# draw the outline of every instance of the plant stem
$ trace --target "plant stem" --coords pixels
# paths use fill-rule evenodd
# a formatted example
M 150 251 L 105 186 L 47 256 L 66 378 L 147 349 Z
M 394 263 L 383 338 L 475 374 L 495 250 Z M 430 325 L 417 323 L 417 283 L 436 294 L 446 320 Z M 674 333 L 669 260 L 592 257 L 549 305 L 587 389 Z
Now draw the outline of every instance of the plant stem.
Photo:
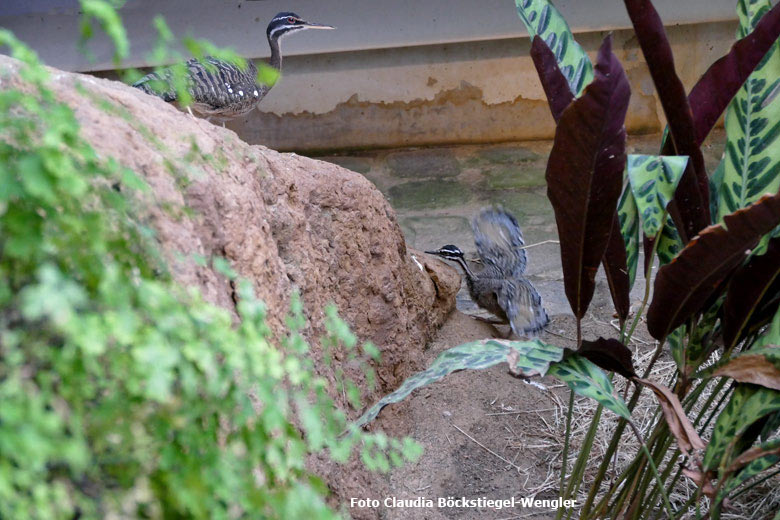
M 561 477 L 560 490 L 564 491 L 565 487 L 568 461 L 568 455 L 570 443 L 571 431 L 571 421 L 573 413 L 574 399 L 575 394 L 573 390 L 570 390 L 570 395 L 568 407 L 564 446 L 562 456 L 562 462 Z M 563 513 L 563 509 L 559 509 L 559 512 L 556 518 L 561 518 Z
M 636 315 L 628 334 L 626 341 L 630 341 L 648 302 L 651 288 L 651 279 L 652 269 L 660 238 L 668 214 L 665 210 L 661 219 L 661 225 L 659 230 L 655 237 L 650 255 L 650 258 L 647 263 L 647 268 L 645 274 L 645 291 L 641 306 Z
M 582 448 L 576 460 L 575 465 L 568 483 L 564 499 L 576 496 L 582 483 L 582 476 L 592 449 L 593 444 L 603 410 L 603 405 L 598 405 L 583 443 Z M 573 513 L 574 509 L 572 508 L 568 510 L 567 518 L 570 518 Z
M 641 445 L 643 451 L 650 466 L 659 488 L 661 490 L 663 502 L 670 519 L 673 514 L 672 508 L 667 494 L 659 475 L 655 464 L 641 436 L 641 433 L 633 422 L 634 421 L 628 421 Z

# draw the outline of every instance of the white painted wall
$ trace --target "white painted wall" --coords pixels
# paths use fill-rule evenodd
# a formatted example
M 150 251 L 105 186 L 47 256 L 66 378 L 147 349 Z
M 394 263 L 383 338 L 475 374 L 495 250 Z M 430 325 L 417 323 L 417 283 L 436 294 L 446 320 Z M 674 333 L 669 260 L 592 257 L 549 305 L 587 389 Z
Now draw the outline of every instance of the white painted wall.
M 292 10 L 307 19 L 337 26 L 339 31 L 302 33 L 285 41 L 285 53 L 289 56 L 512 38 L 525 36 L 526 32 L 516 15 L 513 0 L 218 0 L 128 0 L 121 12 L 131 43 L 131 56 L 125 65 L 134 67 L 153 65 L 145 58 L 156 40 L 152 20 L 156 14 L 162 14 L 176 35 L 191 34 L 222 46 L 232 46 L 243 56 L 255 58 L 269 56 L 264 28 L 276 12 Z M 46 63 L 65 70 L 88 71 L 111 69 L 112 48 L 105 36 L 99 35 L 90 47 L 97 59 L 94 63 L 88 63 L 75 47 L 79 29 L 78 0 L 1 0 L 0 5 L 0 26 L 10 29 L 21 39 L 35 48 Z M 560 0 L 555 2 L 576 32 L 626 28 L 629 22 L 621 0 Z M 734 0 L 654 0 L 665 24 L 672 25 L 728 20 L 734 19 Z

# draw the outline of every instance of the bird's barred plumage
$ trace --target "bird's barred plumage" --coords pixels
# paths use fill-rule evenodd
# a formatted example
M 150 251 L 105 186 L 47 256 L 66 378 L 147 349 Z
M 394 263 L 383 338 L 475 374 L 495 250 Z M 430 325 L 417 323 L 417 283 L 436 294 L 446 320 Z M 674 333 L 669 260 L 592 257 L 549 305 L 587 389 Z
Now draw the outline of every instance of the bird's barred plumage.
M 251 60 L 238 64 L 208 56 L 202 60 L 192 59 L 186 62 L 186 88 L 192 98 L 192 110 L 210 119 L 226 120 L 244 115 L 253 110 L 268 92 L 272 85 L 265 85 L 257 82 L 258 69 Z M 304 21 L 293 12 L 284 12 L 276 15 L 269 24 L 266 31 L 271 51 L 270 66 L 281 71 L 282 59 L 280 45 L 280 39 L 290 33 L 301 30 L 314 28 L 321 29 L 331 29 L 333 27 Z M 171 67 L 158 72 L 150 73 L 132 85 L 149 94 L 157 96 L 168 102 L 177 101 L 177 94 L 174 84 L 174 71 Z
M 207 56 L 203 61 L 192 59 L 187 62 L 187 89 L 193 101 L 191 107 L 194 111 L 207 117 L 214 117 L 218 119 L 227 119 L 243 115 L 251 111 L 265 95 L 271 87 L 256 83 L 257 68 L 250 60 L 242 68 L 238 65 Z M 133 85 L 149 94 L 156 95 L 169 102 L 177 100 L 177 94 L 173 86 L 173 71 L 169 68 L 160 73 L 151 73 Z M 156 85 L 162 85 L 163 89 L 158 92 L 154 90 Z
M 527 257 L 522 233 L 515 217 L 502 208 L 489 208 L 483 210 L 473 219 L 472 224 L 477 250 L 484 267 L 481 271 L 474 275 L 465 260 L 463 252 L 455 245 L 446 245 L 438 250 L 427 252 L 458 263 L 464 271 L 470 295 L 477 305 L 491 312 L 504 322 L 508 322 L 517 336 L 536 336 L 549 322 L 549 318 L 543 306 L 541 297 L 536 289 L 524 275 L 527 262 Z

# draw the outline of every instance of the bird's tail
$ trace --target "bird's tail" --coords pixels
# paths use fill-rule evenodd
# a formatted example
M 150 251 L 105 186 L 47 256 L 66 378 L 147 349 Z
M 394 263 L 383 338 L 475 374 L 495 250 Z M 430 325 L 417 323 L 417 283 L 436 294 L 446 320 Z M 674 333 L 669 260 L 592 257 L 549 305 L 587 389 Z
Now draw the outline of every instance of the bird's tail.
M 156 96 L 161 98 L 168 103 L 177 99 L 176 91 L 172 86 L 167 74 L 163 73 L 152 72 L 131 85 L 139 89 L 148 94 Z

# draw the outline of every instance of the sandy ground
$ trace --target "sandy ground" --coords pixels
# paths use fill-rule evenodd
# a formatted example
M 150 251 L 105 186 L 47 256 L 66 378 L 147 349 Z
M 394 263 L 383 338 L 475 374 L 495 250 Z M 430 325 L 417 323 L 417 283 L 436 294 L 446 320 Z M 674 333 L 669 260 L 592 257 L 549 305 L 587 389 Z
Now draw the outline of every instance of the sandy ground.
M 485 370 L 457 372 L 430 386 L 418 390 L 403 402 L 385 408 L 373 428 L 398 436 L 411 436 L 424 447 L 424 454 L 420 460 L 393 471 L 387 478 L 387 495 L 374 497 L 382 501 L 387 496 L 405 500 L 425 497 L 437 503 L 439 497 L 503 499 L 519 498 L 558 499 L 559 480 L 568 389 L 553 378 L 535 379 L 547 387 L 546 391 L 515 378 L 508 372 L 507 365 L 503 364 Z M 518 507 L 505 509 L 440 507 L 406 508 L 379 507 L 380 519 L 418 519 L 470 518 L 503 519 L 532 517 L 544 519 L 555 517 L 548 508 Z M 428 364 L 442 351 L 457 344 L 497 336 L 492 326 L 455 310 L 436 338 L 422 354 Z M 556 345 L 574 347 L 574 318 L 561 314 L 553 317 L 547 333 L 540 339 Z M 585 319 L 585 333 L 589 336 L 610 334 L 611 327 L 607 322 Z

